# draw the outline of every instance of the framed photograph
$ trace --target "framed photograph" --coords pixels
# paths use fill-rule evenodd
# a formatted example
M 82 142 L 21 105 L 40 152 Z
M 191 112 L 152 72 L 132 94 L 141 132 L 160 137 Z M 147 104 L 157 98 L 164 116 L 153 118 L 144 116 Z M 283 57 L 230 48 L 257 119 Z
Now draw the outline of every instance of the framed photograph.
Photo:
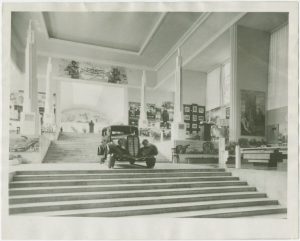
M 184 115 L 184 120 L 185 120 L 189 121 L 190 119 L 190 115 Z
M 186 129 L 189 129 L 190 127 L 190 123 L 186 123 Z
M 190 106 L 185 106 L 184 109 L 185 114 L 186 113 L 190 112 Z
M 193 112 L 196 113 L 197 113 L 197 110 L 198 106 L 193 106 Z
M 193 121 L 197 121 L 197 115 L 193 115 L 193 120 L 192 118 Z
M 205 121 L 204 120 L 204 116 L 198 116 L 198 120 L 201 122 Z
M 192 124 L 192 128 L 195 129 L 197 129 L 197 124 Z
M 204 107 L 198 107 L 198 113 L 203 114 L 204 112 Z

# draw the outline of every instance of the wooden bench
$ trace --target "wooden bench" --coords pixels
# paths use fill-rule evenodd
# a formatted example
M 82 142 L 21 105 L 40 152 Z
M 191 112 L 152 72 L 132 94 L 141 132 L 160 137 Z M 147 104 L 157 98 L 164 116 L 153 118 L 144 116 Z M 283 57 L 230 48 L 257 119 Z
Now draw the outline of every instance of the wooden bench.
M 285 159 L 287 159 L 287 149 L 282 147 L 263 147 L 261 148 L 241 148 L 241 152 L 242 158 L 255 166 L 278 167 L 277 166 L 278 162 L 281 162 Z

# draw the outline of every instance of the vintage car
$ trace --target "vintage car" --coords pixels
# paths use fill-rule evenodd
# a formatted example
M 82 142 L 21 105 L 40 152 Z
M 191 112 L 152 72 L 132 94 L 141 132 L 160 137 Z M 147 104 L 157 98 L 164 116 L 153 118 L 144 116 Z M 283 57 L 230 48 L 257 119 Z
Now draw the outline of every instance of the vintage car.
M 102 140 L 101 144 L 98 148 L 98 153 L 101 157 L 101 162 L 107 162 L 109 168 L 113 168 L 116 161 L 121 162 L 128 162 L 133 165 L 136 162 L 146 162 L 147 168 L 153 168 L 155 165 L 156 159 L 155 157 L 158 153 L 157 149 L 155 145 L 149 143 L 149 141 L 145 139 L 142 143 L 140 143 L 139 132 L 137 127 L 128 125 L 113 125 L 102 129 Z

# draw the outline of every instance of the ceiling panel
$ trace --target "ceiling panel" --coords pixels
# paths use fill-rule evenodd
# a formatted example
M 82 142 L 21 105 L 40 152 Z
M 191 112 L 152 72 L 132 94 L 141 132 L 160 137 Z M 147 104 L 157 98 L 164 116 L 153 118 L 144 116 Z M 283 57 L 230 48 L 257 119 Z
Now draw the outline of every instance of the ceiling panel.
M 279 26 L 287 22 L 288 20 L 288 13 L 274 12 L 257 12 L 255 13 L 247 13 L 246 16 L 241 19 L 238 23 L 238 25 L 264 31 L 270 32 Z
M 53 38 L 75 42 L 99 46 L 132 51 L 138 52 L 153 27 L 158 20 L 161 13 L 155 12 L 97 12 L 82 13 L 70 12 L 46 12 L 44 15 L 50 38 Z
M 227 31 L 223 34 L 217 39 L 212 43 L 194 59 L 184 67 L 184 68 L 196 71 L 207 72 L 213 68 L 213 67 L 223 63 L 228 59 L 230 58 L 230 36 L 229 31 Z

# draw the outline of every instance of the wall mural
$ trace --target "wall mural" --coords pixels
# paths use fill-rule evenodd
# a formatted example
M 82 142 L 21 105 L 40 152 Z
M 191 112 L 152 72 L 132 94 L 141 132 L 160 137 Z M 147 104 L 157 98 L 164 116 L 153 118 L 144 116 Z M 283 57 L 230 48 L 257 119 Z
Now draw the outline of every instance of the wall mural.
M 265 94 L 264 92 L 244 90 L 241 90 L 241 135 L 248 136 L 265 136 Z
M 68 77 L 73 79 L 94 80 L 102 82 L 112 83 L 119 84 L 127 84 L 128 82 L 125 68 L 122 67 L 101 65 L 88 62 L 80 62 L 72 60 L 59 59 L 58 68 L 58 75 L 62 77 Z
M 62 128 L 64 132 L 87 133 L 88 132 L 100 132 L 101 130 L 104 126 L 108 126 L 111 122 L 111 120 L 107 118 L 105 114 L 100 112 L 86 109 L 82 108 L 75 108 L 73 109 L 63 110 L 61 114 L 61 116 Z

